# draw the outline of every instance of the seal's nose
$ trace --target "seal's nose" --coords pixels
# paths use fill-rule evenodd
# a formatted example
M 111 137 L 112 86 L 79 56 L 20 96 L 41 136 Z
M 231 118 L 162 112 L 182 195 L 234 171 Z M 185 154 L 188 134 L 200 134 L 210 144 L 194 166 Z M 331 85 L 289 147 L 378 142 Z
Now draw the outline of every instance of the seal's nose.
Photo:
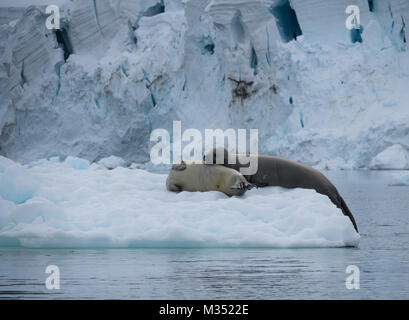
M 246 185 L 246 189 L 248 190 L 252 190 L 251 189 L 257 186 L 254 184 L 249 183 Z

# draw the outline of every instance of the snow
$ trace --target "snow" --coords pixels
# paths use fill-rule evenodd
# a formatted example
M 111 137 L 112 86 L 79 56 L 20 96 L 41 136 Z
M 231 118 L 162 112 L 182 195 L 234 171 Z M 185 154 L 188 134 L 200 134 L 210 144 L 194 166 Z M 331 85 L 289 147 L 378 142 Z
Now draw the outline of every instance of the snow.
M 371 169 L 393 169 L 397 170 L 402 169 L 402 170 L 409 169 L 409 151 L 400 145 L 396 144 L 389 147 L 380 153 L 371 161 L 370 166 Z
M 324 196 L 312 190 L 300 189 L 285 189 L 274 187 L 250 190 L 242 197 L 228 197 L 220 192 L 185 192 L 177 193 L 167 192 L 165 185 L 167 174 L 155 174 L 139 169 L 117 168 L 110 170 L 93 163 L 87 170 L 68 166 L 67 161 L 59 162 L 54 158 L 23 166 L 16 163 L 8 166 L 0 175 L 0 247 L 12 244 L 34 248 L 69 248 L 96 247 L 113 248 L 136 247 L 329 247 L 358 246 L 359 237 L 348 218 Z
M 39 180 L 38 182 L 29 172 L 28 169 L 18 164 L 12 164 L 14 165 L 7 166 L 4 171 L 1 175 L 0 184 L 0 194 L 3 199 L 7 200 L 12 201 L 17 204 L 23 203 L 32 197 L 35 193 L 38 187 Z
M 102 159 L 98 161 L 98 164 L 102 165 L 108 169 L 113 169 L 117 167 L 123 167 L 127 164 L 126 163 L 122 158 L 115 156 L 111 156 Z

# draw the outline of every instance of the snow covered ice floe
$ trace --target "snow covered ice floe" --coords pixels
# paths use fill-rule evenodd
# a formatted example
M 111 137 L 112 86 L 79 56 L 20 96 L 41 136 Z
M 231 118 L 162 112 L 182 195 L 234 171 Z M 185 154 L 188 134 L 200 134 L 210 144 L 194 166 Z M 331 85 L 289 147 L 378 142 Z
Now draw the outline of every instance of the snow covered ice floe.
M 64 162 L 44 160 L 30 166 L 22 166 L 1 158 L 0 183 L 0 246 L 11 245 L 38 248 L 102 247 L 107 248 L 140 247 L 331 247 L 358 246 L 360 236 L 355 231 L 349 219 L 324 196 L 312 190 L 296 189 L 284 189 L 277 187 L 254 189 L 246 193 L 244 197 L 228 197 L 219 192 L 188 192 L 176 193 L 168 192 L 165 186 L 166 174 L 155 174 L 143 170 L 118 167 L 110 171 L 98 164 L 92 164 L 86 169 L 77 166 L 80 160 Z

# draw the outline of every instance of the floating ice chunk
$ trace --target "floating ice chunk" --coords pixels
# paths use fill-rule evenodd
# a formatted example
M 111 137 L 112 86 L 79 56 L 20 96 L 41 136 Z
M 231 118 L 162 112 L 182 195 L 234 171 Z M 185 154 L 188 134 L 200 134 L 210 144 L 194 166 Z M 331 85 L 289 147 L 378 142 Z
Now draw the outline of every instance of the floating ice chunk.
M 49 158 L 49 161 L 53 163 L 59 163 L 60 161 L 60 157 L 59 156 L 56 156 Z
M 370 169 L 378 169 L 382 170 L 391 169 L 409 169 L 409 151 L 404 148 L 398 144 L 396 144 L 389 147 L 380 153 L 371 161 L 370 165 Z
M 51 164 L 56 164 L 60 163 L 60 157 L 56 156 L 52 157 L 48 158 L 50 159 L 41 159 L 34 161 L 32 161 L 28 164 L 30 167 L 35 166 L 45 166 Z
M 39 185 L 39 181 L 31 175 L 28 169 L 18 164 L 14 164 L 7 167 L 3 173 L 0 173 L 0 195 L 3 199 L 12 201 L 17 204 L 23 203 L 32 197 L 33 197 Z
M 88 160 L 70 156 L 69 156 L 65 159 L 64 163 L 68 166 L 74 169 L 81 170 L 85 170 L 89 168 L 90 164 L 90 163 Z
M 108 169 L 113 169 L 117 167 L 125 167 L 126 165 L 126 163 L 122 158 L 112 155 L 109 157 L 107 157 L 102 159 L 98 161 L 98 164 L 102 165 Z
M 131 169 L 141 169 L 143 166 L 143 164 L 136 163 L 132 163 L 129 167 Z
M 89 170 L 105 170 L 108 169 L 104 166 L 100 164 L 96 163 L 92 163 L 89 168 Z
M 74 170 L 65 163 L 48 163 L 28 168 L 17 167 L 21 175 L 8 173 L 7 184 L 20 191 L 25 182 L 20 178 L 32 175 L 40 184 L 37 191 L 30 194 L 31 200 L 17 204 L 0 199 L 0 246 L 15 242 L 26 247 L 52 247 L 56 248 L 79 247 L 108 247 L 112 248 L 133 247 L 337 247 L 358 245 L 359 238 L 350 221 L 327 197 L 312 190 L 272 187 L 249 190 L 244 197 L 228 197 L 220 192 L 188 192 L 174 193 L 166 191 L 165 184 L 167 174 L 155 174 L 139 169 L 131 169 L 119 167 L 114 170 Z M 11 166 L 6 171 L 15 170 L 16 166 Z M 5 189 L 3 185 L 1 197 Z
M 402 173 L 398 173 L 393 176 L 393 180 L 394 179 L 392 183 L 390 183 L 390 185 L 397 186 L 409 186 L 409 172 L 404 172 Z

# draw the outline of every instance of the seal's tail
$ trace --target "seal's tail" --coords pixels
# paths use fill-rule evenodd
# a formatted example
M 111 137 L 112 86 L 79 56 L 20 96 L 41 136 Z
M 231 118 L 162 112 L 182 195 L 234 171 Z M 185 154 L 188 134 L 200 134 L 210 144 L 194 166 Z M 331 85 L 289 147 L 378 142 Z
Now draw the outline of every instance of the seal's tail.
M 357 225 L 355 220 L 351 212 L 346 204 L 344 200 L 340 195 L 339 197 L 339 206 L 343 213 L 345 215 L 349 217 L 356 231 L 357 232 L 359 233 Z

